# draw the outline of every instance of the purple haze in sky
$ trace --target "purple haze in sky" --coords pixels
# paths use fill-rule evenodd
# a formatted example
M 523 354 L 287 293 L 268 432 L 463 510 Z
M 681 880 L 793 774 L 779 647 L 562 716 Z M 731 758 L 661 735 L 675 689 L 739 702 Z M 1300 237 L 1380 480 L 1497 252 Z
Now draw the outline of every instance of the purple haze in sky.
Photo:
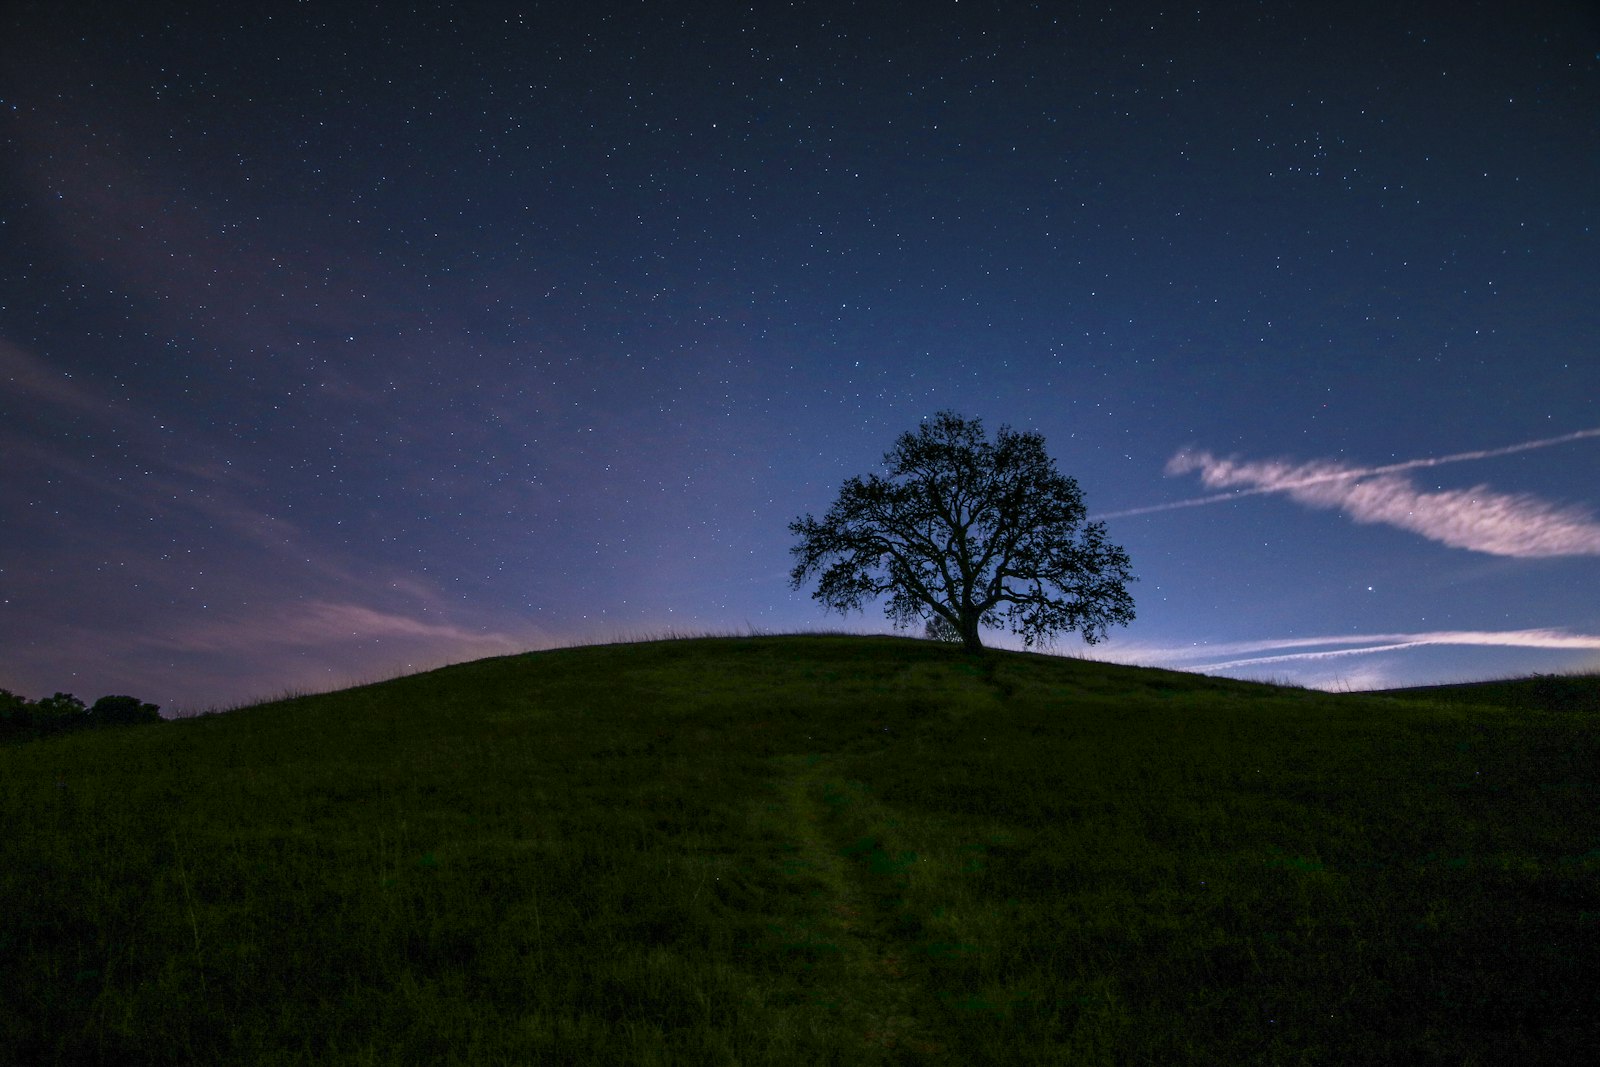
M 128 693 L 184 711 L 482 656 L 668 631 L 886 630 L 881 613 L 840 620 L 787 586 L 790 519 L 826 509 L 845 478 L 874 470 L 896 436 L 942 408 L 1037 432 L 1133 560 L 1138 621 L 1087 653 L 1116 660 L 1356 688 L 1600 667 L 1600 153 L 1600 33 L 1592 5 L 1062 5 L 737 5 L 571 4 L 403 9 L 272 3 L 242 5 L 122 4 L 87 19 L 67 6 L 9 4 L 0 25 L 0 686 L 28 695 Z

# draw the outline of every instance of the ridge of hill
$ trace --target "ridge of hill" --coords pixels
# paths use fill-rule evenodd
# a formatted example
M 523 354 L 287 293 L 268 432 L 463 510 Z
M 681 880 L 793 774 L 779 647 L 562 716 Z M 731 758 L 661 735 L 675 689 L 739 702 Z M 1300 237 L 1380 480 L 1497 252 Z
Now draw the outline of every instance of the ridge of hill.
M 1380 691 L 1376 694 L 1446 703 L 1495 705 L 1512 709 L 1533 709 L 1600 713 L 1600 672 L 1559 675 L 1541 675 L 1403 688 Z
M 504 657 L 142 729 L 77 734 L 0 750 L 0 959 L 0 1058 L 19 1063 L 787 1063 L 1582 1062 L 1600 1032 L 1600 719 L 1566 712 L 1303 690 L 1034 654 L 961 651 L 912 639 L 807 636 L 697 639 L 567 649 Z

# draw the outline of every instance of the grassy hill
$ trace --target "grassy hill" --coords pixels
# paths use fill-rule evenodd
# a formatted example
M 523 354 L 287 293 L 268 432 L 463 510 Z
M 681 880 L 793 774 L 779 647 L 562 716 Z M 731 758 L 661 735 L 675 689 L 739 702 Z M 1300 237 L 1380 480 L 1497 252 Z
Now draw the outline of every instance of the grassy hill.
M 1092 1064 L 1096 1063 L 1585 1063 L 1600 1030 L 1600 717 L 1579 712 L 1322 693 L 1018 653 L 970 657 L 933 643 L 886 638 L 811 636 L 673 641 L 572 649 L 485 660 L 350 690 L 136 729 L 87 733 L 0 750 L 0 1055 L 19 1063 Z
M 1592 713 L 1600 716 L 1600 672 L 1574 675 L 1542 675 L 1474 682 L 1387 690 L 1384 695 L 1454 704 L 1493 705 L 1515 710 L 1551 710 Z

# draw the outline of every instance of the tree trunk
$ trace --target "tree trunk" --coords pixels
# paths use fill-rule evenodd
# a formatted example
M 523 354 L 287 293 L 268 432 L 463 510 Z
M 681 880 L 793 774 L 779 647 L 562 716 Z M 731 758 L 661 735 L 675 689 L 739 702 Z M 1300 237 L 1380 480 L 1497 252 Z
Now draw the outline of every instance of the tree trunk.
M 979 620 L 976 614 L 963 614 L 958 629 L 961 637 L 964 651 L 971 653 L 981 652 L 983 648 L 979 634 Z

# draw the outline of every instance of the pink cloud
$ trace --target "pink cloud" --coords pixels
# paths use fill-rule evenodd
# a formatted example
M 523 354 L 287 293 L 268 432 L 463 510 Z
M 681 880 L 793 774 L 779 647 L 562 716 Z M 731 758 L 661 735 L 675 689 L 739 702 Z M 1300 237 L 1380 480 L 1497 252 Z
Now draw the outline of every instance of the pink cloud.
M 526 650 L 543 636 L 532 633 L 519 635 L 430 621 L 416 616 L 379 610 L 355 603 L 316 601 L 296 606 L 284 605 L 258 616 L 220 620 L 167 636 L 158 643 L 187 651 L 242 652 L 273 645 L 321 649 L 343 643 L 422 645 L 441 654 L 471 658 Z
M 1305 506 L 1340 510 L 1359 523 L 1380 523 L 1404 529 L 1449 546 L 1496 555 L 1526 558 L 1600 554 L 1600 523 L 1584 509 L 1554 505 L 1527 494 L 1505 494 L 1480 485 L 1471 489 L 1423 491 L 1392 468 L 1363 469 L 1334 462 L 1245 461 L 1186 451 L 1174 456 L 1165 469 L 1169 475 L 1198 471 L 1206 487 L 1236 489 L 1248 493 L 1283 493 Z M 1426 461 L 1414 461 L 1405 467 L 1431 465 Z

